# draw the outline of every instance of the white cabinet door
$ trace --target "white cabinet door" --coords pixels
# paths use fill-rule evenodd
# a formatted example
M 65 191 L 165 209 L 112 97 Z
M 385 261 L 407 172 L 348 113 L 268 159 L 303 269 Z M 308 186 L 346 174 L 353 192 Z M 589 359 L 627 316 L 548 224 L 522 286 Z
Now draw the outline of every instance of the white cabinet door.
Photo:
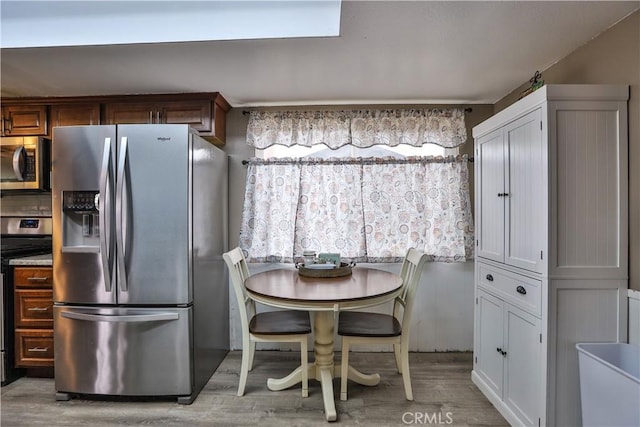
M 477 247 L 477 256 L 500 262 L 504 262 L 505 221 L 504 211 L 505 175 L 504 161 L 505 155 L 504 151 L 503 132 L 501 128 L 477 140 L 477 192 L 476 196 L 477 204 L 477 225 L 476 229 Z
M 531 315 L 508 304 L 504 304 L 504 316 L 505 349 L 504 360 L 505 364 L 503 400 L 525 425 L 538 425 L 541 405 L 541 370 L 542 346 L 540 336 L 540 320 Z
M 502 397 L 503 383 L 503 357 L 501 353 L 503 349 L 503 302 L 482 290 L 478 290 L 477 298 L 476 317 L 476 341 L 475 356 L 477 359 L 475 369 L 479 375 L 498 397 Z
M 506 145 L 505 196 L 505 222 L 504 263 L 532 271 L 542 271 L 543 243 L 546 237 L 545 215 L 546 209 L 546 151 L 543 145 L 541 123 L 541 111 L 537 109 L 504 127 L 504 140 Z

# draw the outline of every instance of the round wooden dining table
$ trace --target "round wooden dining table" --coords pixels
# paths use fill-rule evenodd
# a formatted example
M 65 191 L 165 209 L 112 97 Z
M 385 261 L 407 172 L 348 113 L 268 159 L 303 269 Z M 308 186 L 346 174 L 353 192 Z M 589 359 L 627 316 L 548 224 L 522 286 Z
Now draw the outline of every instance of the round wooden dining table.
M 402 291 L 402 280 L 399 275 L 377 269 L 355 266 L 350 275 L 331 278 L 316 278 L 301 276 L 294 267 L 271 270 L 253 275 L 246 279 L 245 286 L 250 296 L 256 301 L 273 307 L 309 311 L 313 311 L 314 351 L 315 359 L 313 364 L 309 366 L 308 377 L 321 383 L 325 414 L 327 421 L 335 421 L 337 417 L 333 392 L 333 377 L 340 377 L 340 366 L 334 366 L 334 343 L 335 315 L 341 310 L 349 310 L 373 306 L 392 300 Z M 282 379 L 269 379 L 267 385 L 270 390 L 276 391 L 288 388 L 300 382 L 302 370 L 301 366 Z M 380 382 L 379 374 L 364 374 L 349 365 L 348 374 L 349 379 L 363 385 L 374 386 Z

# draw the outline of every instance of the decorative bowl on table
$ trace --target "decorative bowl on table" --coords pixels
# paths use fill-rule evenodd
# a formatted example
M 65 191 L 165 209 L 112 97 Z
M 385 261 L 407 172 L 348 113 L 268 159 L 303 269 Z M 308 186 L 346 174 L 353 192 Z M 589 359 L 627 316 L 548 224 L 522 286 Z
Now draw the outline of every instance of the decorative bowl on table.
M 295 265 L 298 270 L 299 275 L 307 277 L 320 278 L 325 278 L 340 277 L 349 275 L 352 273 L 352 269 L 355 265 L 355 263 L 349 263 L 341 262 L 339 266 L 329 263 L 320 263 L 310 264 L 298 263 Z

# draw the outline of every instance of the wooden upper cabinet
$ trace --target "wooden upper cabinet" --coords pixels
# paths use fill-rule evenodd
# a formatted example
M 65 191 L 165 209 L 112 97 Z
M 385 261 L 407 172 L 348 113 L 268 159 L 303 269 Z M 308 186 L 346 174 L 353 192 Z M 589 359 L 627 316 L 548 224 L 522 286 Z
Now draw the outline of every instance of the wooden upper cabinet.
M 52 136 L 52 127 L 63 126 L 110 124 L 187 124 L 197 131 L 200 136 L 218 145 L 224 145 L 226 136 L 226 113 L 231 108 L 222 95 L 216 92 L 198 93 L 123 95 L 68 97 L 44 98 L 12 98 L 3 100 L 2 111 L 2 136 L 23 135 L 35 135 Z
M 195 101 L 184 101 L 149 103 L 127 102 L 122 102 L 106 104 L 105 109 L 105 121 L 109 124 L 188 124 L 198 131 L 211 131 L 211 101 L 207 100 L 199 100 Z
M 100 103 L 80 103 L 58 104 L 53 104 L 51 107 L 51 115 L 50 120 L 52 128 L 58 126 L 100 125 Z
M 231 108 L 226 100 L 219 93 L 207 94 L 152 95 L 141 95 L 111 102 L 105 104 L 104 111 L 104 124 L 134 124 L 138 123 L 161 124 L 188 124 L 203 137 L 219 145 L 223 145 L 226 137 L 226 112 Z
M 115 103 L 109 103 L 105 105 L 105 124 L 145 124 L 160 123 L 155 121 L 157 114 L 155 103 L 126 102 L 117 102 Z
M 2 105 L 2 136 L 9 136 L 38 135 L 47 135 L 48 131 L 47 114 L 47 105 Z
M 159 116 L 162 123 L 173 124 L 189 124 L 193 128 L 201 132 L 212 132 L 212 102 L 209 100 L 200 100 L 198 101 L 180 101 L 162 105 L 159 109 Z

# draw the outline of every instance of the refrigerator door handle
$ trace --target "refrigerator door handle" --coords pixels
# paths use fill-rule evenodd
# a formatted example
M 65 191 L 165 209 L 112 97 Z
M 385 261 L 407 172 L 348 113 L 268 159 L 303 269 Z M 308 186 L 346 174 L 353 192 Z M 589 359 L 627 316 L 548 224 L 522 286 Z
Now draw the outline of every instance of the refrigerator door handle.
M 62 317 L 77 320 L 100 322 L 114 322 L 125 323 L 144 322 L 157 321 L 178 320 L 180 315 L 176 312 L 167 312 L 150 314 L 134 315 L 112 315 L 92 314 L 66 311 L 61 313 Z
M 127 137 L 122 137 L 117 171 L 116 208 L 116 256 L 119 273 L 119 282 L 121 291 L 128 291 L 127 275 L 125 257 L 126 230 L 124 230 L 124 221 L 123 214 L 125 201 L 124 200 L 125 182 L 128 141 Z
M 110 201 L 109 193 L 111 186 L 111 138 L 105 138 L 100 181 L 100 195 L 99 218 L 100 227 L 103 227 L 100 237 L 100 252 L 106 292 L 112 292 L 111 271 L 112 262 L 110 258 L 110 254 L 111 242 L 107 240 L 111 237 L 106 231 L 107 225 L 107 215 L 109 212 L 111 199 Z

